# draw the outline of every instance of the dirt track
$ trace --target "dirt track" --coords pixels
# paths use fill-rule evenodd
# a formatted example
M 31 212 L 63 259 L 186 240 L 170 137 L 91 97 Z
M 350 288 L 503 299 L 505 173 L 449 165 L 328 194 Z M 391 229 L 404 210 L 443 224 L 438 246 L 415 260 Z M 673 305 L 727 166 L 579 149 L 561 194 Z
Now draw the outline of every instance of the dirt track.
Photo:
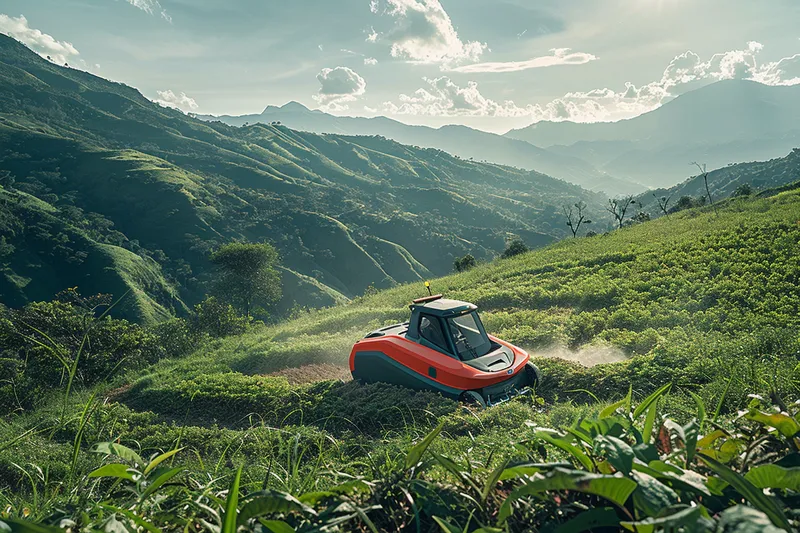
M 287 368 L 267 375 L 284 377 L 293 385 L 297 385 L 329 380 L 339 380 L 348 381 L 352 379 L 349 368 L 325 364 L 320 364 L 316 365 L 307 365 L 295 368 Z

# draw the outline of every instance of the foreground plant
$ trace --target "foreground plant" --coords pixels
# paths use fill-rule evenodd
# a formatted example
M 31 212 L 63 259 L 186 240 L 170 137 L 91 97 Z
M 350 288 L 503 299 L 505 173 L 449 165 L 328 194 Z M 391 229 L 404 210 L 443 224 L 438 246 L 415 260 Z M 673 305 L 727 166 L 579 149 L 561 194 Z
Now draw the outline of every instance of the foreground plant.
M 741 531 L 790 531 L 797 526 L 800 506 L 800 403 L 775 407 L 755 396 L 728 431 L 707 416 L 704 404 L 697 398 L 697 416 L 684 425 L 659 415 L 659 399 L 671 389 L 665 385 L 635 407 L 630 394 L 591 418 L 581 419 L 559 431 L 531 426 L 531 437 L 512 446 L 512 459 L 476 458 L 456 460 L 436 450 L 441 424 L 401 457 L 371 458 L 372 480 L 335 473 L 338 483 L 330 488 L 294 495 L 244 480 L 242 467 L 220 480 L 172 466 L 181 448 L 145 459 L 132 449 L 115 443 L 100 443 L 92 450 L 106 457 L 106 462 L 79 481 L 89 494 L 65 505 L 38 524 L 13 516 L 0 517 L 0 530 L 19 532 L 57 531 L 59 527 L 77 531 L 207 531 L 213 533 L 244 531 L 287 533 L 298 531 L 420 531 L 467 532 L 520 531 L 538 528 L 570 533 L 607 528 L 645 533 L 660 531 L 710 532 Z

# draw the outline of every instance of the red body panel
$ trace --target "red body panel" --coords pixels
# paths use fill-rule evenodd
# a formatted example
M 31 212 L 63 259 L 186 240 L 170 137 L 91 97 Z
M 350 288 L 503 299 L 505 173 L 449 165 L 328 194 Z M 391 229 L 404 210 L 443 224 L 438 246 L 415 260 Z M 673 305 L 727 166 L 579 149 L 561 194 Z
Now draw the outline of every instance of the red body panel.
M 463 390 L 477 390 L 506 381 L 511 377 L 524 370 L 530 355 L 522 349 L 494 337 L 489 336 L 493 342 L 510 348 L 514 354 L 514 361 L 510 368 L 497 372 L 483 372 L 460 361 L 398 335 L 387 335 L 379 337 L 363 339 L 355 344 L 350 355 L 350 370 L 354 372 L 354 359 L 356 353 L 369 351 L 382 352 L 395 361 L 421 375 L 427 377 L 429 368 L 437 368 L 436 376 L 433 380 L 445 386 Z

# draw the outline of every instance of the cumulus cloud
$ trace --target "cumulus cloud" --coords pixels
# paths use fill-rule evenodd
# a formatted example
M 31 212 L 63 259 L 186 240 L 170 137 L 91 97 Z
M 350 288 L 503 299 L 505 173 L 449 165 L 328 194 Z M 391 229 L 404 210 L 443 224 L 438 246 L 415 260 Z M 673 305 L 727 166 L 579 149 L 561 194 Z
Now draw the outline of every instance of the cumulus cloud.
M 491 62 L 479 63 L 457 67 L 450 70 L 455 72 L 466 73 L 499 73 L 514 72 L 537 68 L 541 68 L 562 65 L 582 65 L 598 59 L 592 54 L 580 52 L 573 52 L 568 48 L 550 49 L 551 55 L 533 58 L 525 61 L 505 62 Z
M 67 63 L 70 59 L 79 55 L 78 51 L 71 43 L 64 41 L 59 41 L 50 35 L 30 27 L 26 18 L 22 15 L 16 18 L 8 16 L 4 14 L 0 14 L 0 32 L 16 39 L 44 57 L 49 56 L 56 64 L 62 64 Z
M 151 15 L 158 14 L 165 20 L 172 24 L 172 18 L 161 5 L 158 0 L 127 0 L 129 4 Z
M 764 47 L 759 42 L 749 42 L 745 48 L 714 55 L 705 60 L 691 50 L 678 55 L 669 63 L 658 80 L 638 86 L 628 81 L 620 91 L 606 88 L 569 92 L 563 96 L 546 103 L 520 107 L 512 101 L 496 102 L 482 95 L 474 81 L 463 87 L 458 86 L 448 78 L 424 79 L 426 85 L 411 95 L 400 94 L 396 102 L 386 102 L 383 107 L 386 113 L 444 116 L 470 115 L 475 116 L 503 116 L 510 117 L 529 116 L 533 122 L 544 121 L 561 121 L 588 122 L 611 121 L 634 117 L 657 108 L 677 96 L 717 81 L 735 79 L 756 81 L 768 85 L 800 85 L 800 54 L 763 64 L 757 60 Z M 553 57 L 570 55 L 565 50 L 556 50 Z
M 364 65 L 371 66 L 377 65 L 379 61 L 375 58 L 370 57 L 366 57 L 365 59 L 364 57 Z
M 170 90 L 163 91 L 157 91 L 158 98 L 153 101 L 163 106 L 178 109 L 185 112 L 192 112 L 197 110 L 199 106 L 195 100 L 182 91 L 179 95 Z
M 347 103 L 355 100 L 366 93 L 366 81 L 358 73 L 347 67 L 340 66 L 335 68 L 323 68 L 317 76 L 320 86 L 319 93 L 311 97 L 320 104 L 320 108 L 326 111 L 341 111 L 349 108 Z
M 451 19 L 438 0 L 387 0 L 382 14 L 394 19 L 394 27 L 382 35 L 372 30 L 367 40 L 373 42 L 380 40 L 391 44 L 391 56 L 419 63 L 450 65 L 468 61 L 477 61 L 487 48 L 487 44 L 476 41 L 462 41 L 454 27 Z M 372 13 L 379 13 L 380 9 L 378 2 L 374 0 L 371 4 Z
M 393 114 L 448 116 L 522 116 L 529 114 L 527 109 L 518 107 L 511 101 L 500 103 L 485 97 L 480 93 L 477 82 L 469 82 L 466 87 L 459 86 L 446 76 L 436 78 L 423 78 L 427 85 L 410 95 L 400 94 L 398 103 L 390 102 L 384 102 L 384 111 Z

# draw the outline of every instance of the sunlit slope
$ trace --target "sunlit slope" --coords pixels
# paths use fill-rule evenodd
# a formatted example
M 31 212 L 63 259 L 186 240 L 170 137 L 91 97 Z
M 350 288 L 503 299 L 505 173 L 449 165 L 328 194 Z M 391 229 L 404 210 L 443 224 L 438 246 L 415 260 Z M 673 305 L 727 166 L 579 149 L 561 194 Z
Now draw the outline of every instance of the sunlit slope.
M 555 348 L 574 350 L 579 358 L 598 346 L 629 358 L 627 370 L 613 372 L 608 379 L 636 381 L 637 367 L 654 364 L 663 370 L 656 374 L 661 383 L 704 372 L 696 366 L 712 364 L 715 356 L 728 358 L 755 341 L 752 333 L 777 339 L 772 347 L 758 348 L 773 357 L 780 354 L 781 337 L 797 338 L 800 313 L 800 195 L 797 189 L 768 198 L 731 200 L 720 207 L 719 216 L 710 209 L 691 210 L 601 236 L 567 240 L 523 256 L 482 265 L 469 272 L 433 280 L 434 291 L 478 304 L 489 332 L 543 355 Z M 260 329 L 243 336 L 218 341 L 183 362 L 164 363 L 155 372 L 186 380 L 199 372 L 234 371 L 250 374 L 268 373 L 284 368 L 320 363 L 345 365 L 351 344 L 373 328 L 407 319 L 409 301 L 426 293 L 421 282 L 389 290 L 344 306 L 308 314 L 278 326 Z

